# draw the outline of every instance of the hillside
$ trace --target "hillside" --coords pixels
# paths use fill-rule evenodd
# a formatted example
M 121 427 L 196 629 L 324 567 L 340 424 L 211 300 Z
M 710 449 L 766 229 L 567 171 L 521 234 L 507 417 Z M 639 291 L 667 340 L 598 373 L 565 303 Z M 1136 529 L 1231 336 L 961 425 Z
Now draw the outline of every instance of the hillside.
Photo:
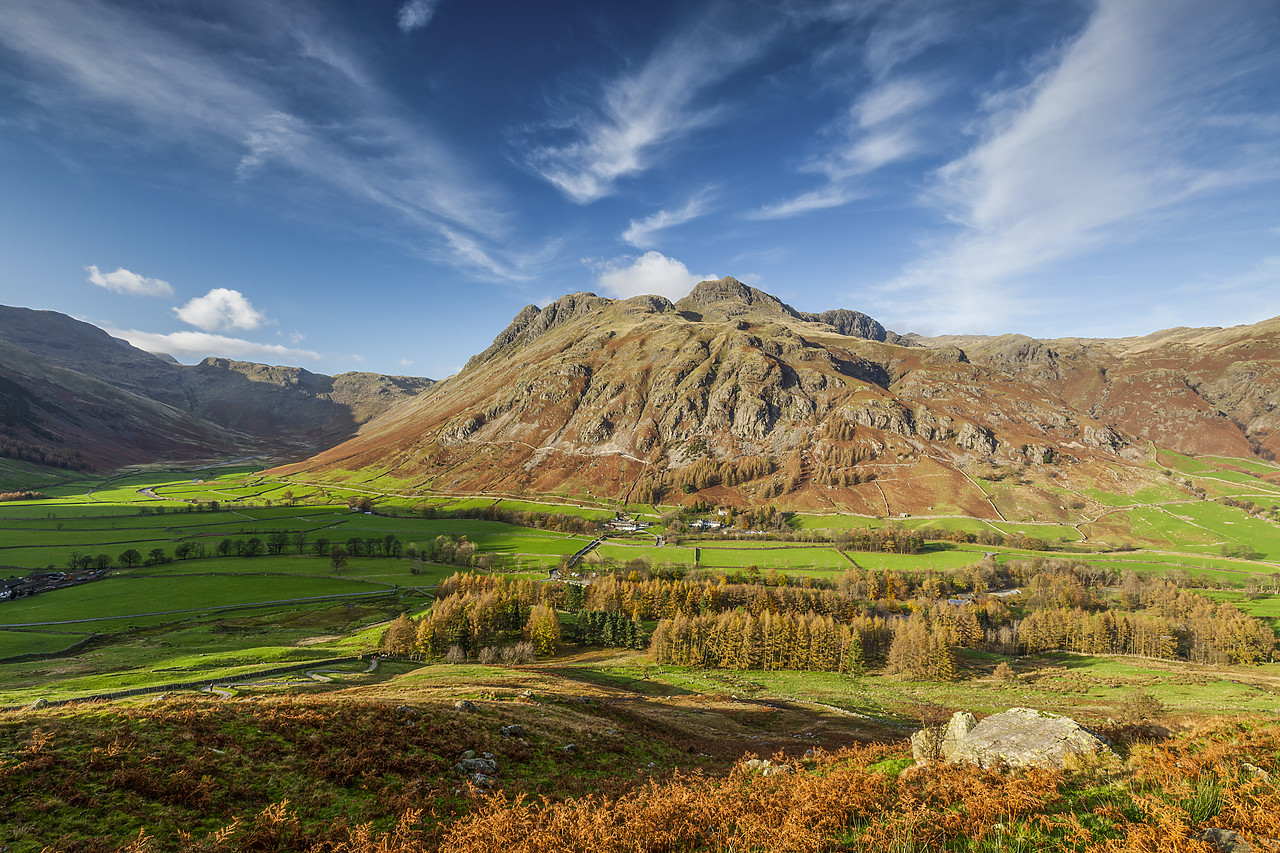
M 403 399 L 431 387 L 433 380 L 355 372 L 329 377 L 293 367 L 276 367 L 212 357 L 192 367 L 140 350 L 96 327 L 55 312 L 0 306 L 0 436 L 5 442 L 4 455 L 55 464 L 104 468 L 142 462 L 220 458 L 251 454 L 304 456 L 353 436 L 361 424 Z
M 961 514 L 980 518 L 1080 523 L 1085 489 L 1131 494 L 1153 488 L 1176 491 L 1152 464 L 1151 443 L 1195 454 L 1268 455 L 1275 441 L 1273 401 L 1280 399 L 1280 356 L 1273 332 L 1279 321 L 1227 330 L 1181 330 L 1119 341 L 1041 341 L 1020 337 L 944 339 L 903 338 L 856 311 L 801 313 L 766 293 L 730 278 L 700 284 L 679 303 L 648 295 L 620 301 L 577 292 L 541 308 L 528 306 L 463 371 L 428 396 L 403 402 L 374 420 L 355 439 L 277 472 L 328 479 L 368 470 L 396 478 L 411 488 L 464 492 L 583 494 L 642 502 L 686 492 L 716 502 L 875 514 Z
M 1228 328 L 1169 329 L 1138 338 L 1037 340 L 1023 336 L 912 338 L 927 347 L 960 346 L 973 362 L 1008 374 L 1041 392 L 1056 394 L 1069 404 L 1103 418 L 1121 430 L 1183 453 L 1273 458 L 1280 446 L 1280 317 L 1255 324 Z

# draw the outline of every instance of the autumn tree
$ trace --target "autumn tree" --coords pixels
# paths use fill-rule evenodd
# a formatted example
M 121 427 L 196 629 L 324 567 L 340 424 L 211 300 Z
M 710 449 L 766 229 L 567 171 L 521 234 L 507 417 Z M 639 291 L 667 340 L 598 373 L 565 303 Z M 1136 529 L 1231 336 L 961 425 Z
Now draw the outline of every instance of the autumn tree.
M 525 635 L 534 645 L 537 654 L 541 656 L 553 655 L 558 649 L 561 639 L 562 630 L 559 618 L 555 611 L 550 606 L 541 604 L 532 607 L 525 629 Z

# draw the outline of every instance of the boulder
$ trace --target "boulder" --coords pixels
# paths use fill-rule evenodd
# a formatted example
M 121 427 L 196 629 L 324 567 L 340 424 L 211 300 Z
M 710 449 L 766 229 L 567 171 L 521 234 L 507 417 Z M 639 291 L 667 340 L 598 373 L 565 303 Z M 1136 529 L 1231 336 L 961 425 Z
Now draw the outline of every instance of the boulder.
M 790 765 L 782 764 L 775 764 L 771 761 L 767 759 L 750 759 L 742 763 L 742 766 L 746 771 L 757 772 L 764 776 L 769 776 L 796 772 Z
M 1204 829 L 1199 838 L 1221 853 L 1253 853 L 1257 849 L 1241 836 L 1233 831 L 1225 829 L 1212 827 Z
M 461 771 L 469 773 L 480 773 L 491 776 L 497 772 L 497 764 L 495 760 L 484 758 L 467 758 L 460 761 L 457 766 Z
M 526 732 L 520 724 L 513 724 L 500 727 L 500 734 L 504 737 L 522 738 L 526 736 Z
M 460 711 L 472 713 L 480 711 L 479 710 L 478 706 L 470 700 L 460 700 L 455 703 L 455 709 Z
M 946 726 L 928 728 L 912 736 L 913 755 L 919 763 L 942 761 L 953 763 L 970 763 L 985 767 L 1005 765 L 1012 767 L 1048 767 L 1061 768 L 1069 757 L 1083 755 L 1115 755 L 1106 744 L 1068 717 L 1028 708 L 1014 708 L 988 717 L 978 724 L 972 714 L 957 712 Z

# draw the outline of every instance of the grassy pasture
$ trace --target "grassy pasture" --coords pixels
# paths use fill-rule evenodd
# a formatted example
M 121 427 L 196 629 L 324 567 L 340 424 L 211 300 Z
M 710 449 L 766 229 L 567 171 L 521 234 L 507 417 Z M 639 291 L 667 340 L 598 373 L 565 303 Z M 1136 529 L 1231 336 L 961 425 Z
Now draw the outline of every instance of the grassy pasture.
M 21 655 L 36 653 L 47 653 L 61 651 L 84 639 L 86 635 L 81 635 L 64 632 L 60 633 L 23 630 L 0 630 L 0 659 Z
M 0 504 L 0 563 L 27 567 L 64 566 L 72 551 L 116 555 L 126 547 L 161 548 L 171 555 L 178 540 L 200 541 L 211 553 L 222 539 L 265 538 L 270 531 L 307 532 L 309 544 L 321 536 L 340 546 L 349 538 L 396 536 L 403 544 L 422 543 L 441 535 L 465 536 L 483 552 L 494 553 L 529 570 L 554 565 L 586 544 L 590 538 L 481 520 L 375 516 L 351 511 L 342 505 L 283 505 L 282 493 L 307 494 L 312 486 L 263 479 L 246 468 L 219 476 L 218 472 L 130 472 L 124 476 L 62 483 L 64 497 L 48 501 Z M 89 632 L 139 631 L 172 638 L 170 656 L 193 642 L 214 643 L 206 633 L 229 621 L 263 619 L 253 630 L 270 638 L 243 636 L 244 649 L 260 649 L 264 664 L 298 652 L 289 643 L 315 636 L 314 626 L 275 637 L 262 613 L 280 621 L 328 607 L 327 603 L 213 614 L 221 608 L 322 595 L 353 595 L 351 607 L 366 607 L 358 594 L 389 587 L 430 587 L 457 568 L 429 564 L 416 576 L 407 560 L 356 557 L 337 575 L 326 558 L 294 554 L 292 542 L 284 556 L 205 558 L 116 572 L 107 580 L 0 604 L 0 655 L 62 649 Z M 1215 502 L 1186 500 L 1166 507 L 1139 507 L 1116 514 L 1149 541 L 1175 544 L 1177 552 L 1076 555 L 1072 558 L 1146 571 L 1188 572 L 1238 586 L 1252 573 L 1266 575 L 1280 568 L 1215 556 L 1219 542 L 1244 543 L 1280 560 L 1280 527 Z M 838 573 L 853 566 L 903 571 L 962 569 L 994 551 L 1002 561 L 1036 554 L 983 546 L 932 546 L 919 555 L 849 552 L 848 559 L 824 544 L 706 540 L 658 549 L 647 536 L 606 542 L 592 553 L 590 560 L 647 558 L 656 567 L 668 562 L 692 567 L 697 546 L 702 567 L 734 570 L 753 565 L 797 575 Z M 1078 538 L 1070 525 L 986 522 L 978 519 L 916 517 L 892 522 L 913 528 L 1020 531 L 1052 540 Z M 881 526 L 885 521 L 861 516 L 798 514 L 792 520 L 796 528 L 833 530 Z M 500 507 L 606 518 L 612 510 L 549 502 L 500 499 Z M 65 634 L 5 631 L 5 624 L 102 618 L 100 622 L 72 623 Z M 185 512 L 186 502 L 154 499 L 138 492 L 149 487 L 163 497 L 222 502 L 219 512 Z M 1197 460 L 1175 460 L 1209 476 L 1239 476 L 1255 486 L 1262 481 Z M 1280 606 L 1266 598 L 1237 604 L 1264 618 L 1280 620 Z M 367 649 L 371 633 L 343 641 L 327 638 L 324 649 Z M 1158 484 L 1139 497 L 1148 501 L 1182 495 L 1177 487 Z M 493 498 L 443 499 L 444 507 L 491 505 Z M 191 615 L 139 617 L 160 610 L 195 610 Z M 406 507 L 440 502 L 439 498 L 405 498 Z M 364 494 L 354 488 L 325 489 L 331 499 L 344 493 Z M 377 477 L 368 483 L 388 488 L 397 484 Z M 769 689 L 800 689 L 781 680 Z M 140 514 L 139 509 L 163 507 L 167 512 Z M 419 599 L 406 599 L 400 607 L 416 607 Z M 110 668 L 103 658 L 95 665 L 104 673 Z M 140 668 L 122 681 L 144 677 Z M 888 703 L 906 700 L 900 690 Z M 1140 498 L 1123 496 L 1128 507 Z
M 1262 594 L 1251 596 L 1240 590 L 1211 590 L 1204 592 L 1207 596 L 1217 601 L 1229 602 L 1248 615 L 1268 621 L 1274 629 L 1280 629 L 1280 595 L 1274 594 Z
M 795 701 L 821 703 L 873 718 L 895 721 L 910 727 L 918 726 L 918 708 L 931 705 L 990 714 L 1019 704 L 1075 716 L 1116 717 L 1137 690 L 1152 692 L 1174 712 L 1275 714 L 1280 699 L 1274 691 L 1280 665 L 1226 671 L 1183 662 L 1057 654 L 1012 660 L 1017 680 L 1001 681 L 989 676 L 1002 656 L 962 651 L 960 661 L 962 679 L 951 683 L 907 681 L 884 675 L 852 676 L 825 672 L 700 670 L 665 666 L 654 669 L 622 668 L 618 674 L 633 673 L 678 689 L 705 694 L 728 694 L 745 697 L 793 697 Z
M 114 630 L 137 625 L 150 625 L 173 620 L 164 616 L 140 616 L 136 615 L 174 611 L 214 611 L 222 608 L 331 595 L 347 595 L 388 591 L 388 586 L 335 577 L 318 577 L 288 574 L 254 575 L 200 575 L 132 576 L 112 576 L 92 583 L 63 588 L 3 603 L 0 609 L 0 628 L 28 623 L 65 623 L 92 627 L 97 621 L 118 623 L 108 627 Z
M 842 570 L 853 566 L 834 549 L 818 547 L 786 547 L 764 548 L 699 546 L 699 567 L 710 568 L 741 569 L 754 564 L 762 569 L 773 568 L 780 570 L 809 569 Z

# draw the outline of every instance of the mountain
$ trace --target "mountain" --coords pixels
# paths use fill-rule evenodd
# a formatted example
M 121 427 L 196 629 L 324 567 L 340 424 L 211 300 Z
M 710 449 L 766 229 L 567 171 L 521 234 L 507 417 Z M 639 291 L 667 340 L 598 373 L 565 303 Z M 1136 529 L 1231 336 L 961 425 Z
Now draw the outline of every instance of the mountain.
M 140 350 L 96 327 L 55 312 L 0 306 L 0 455 L 72 467 L 108 467 L 141 462 L 222 458 L 251 454 L 306 456 L 355 435 L 359 426 L 399 401 L 431 387 L 433 380 L 355 372 L 329 377 L 292 367 L 276 367 L 212 357 L 192 367 Z
M 912 338 L 925 346 L 962 346 L 971 361 L 1002 372 L 1042 392 L 1055 394 L 1071 405 L 1104 419 L 1120 430 L 1182 453 L 1248 457 L 1256 454 L 1271 460 L 1280 450 L 1280 317 L 1255 324 L 1228 328 L 1171 329 L 1136 338 L 1035 340 L 1024 336 Z
M 1089 488 L 1131 494 L 1146 488 L 1182 489 L 1154 465 L 1153 444 L 1190 453 L 1270 454 L 1276 443 L 1274 404 L 1280 391 L 1275 321 L 1228 330 L 1175 330 L 1137 339 L 1106 341 L 1038 341 L 1023 337 L 932 339 L 898 335 L 853 310 L 802 313 L 762 291 L 728 278 L 699 284 L 676 304 L 655 295 L 616 300 L 585 293 L 570 294 L 542 308 L 529 306 L 456 376 L 374 418 L 354 439 L 277 472 L 321 477 L 362 470 L 388 473 L 423 489 L 464 492 L 588 494 L 637 502 L 681 492 L 718 502 L 878 514 L 941 514 L 1078 523 L 1096 505 Z

